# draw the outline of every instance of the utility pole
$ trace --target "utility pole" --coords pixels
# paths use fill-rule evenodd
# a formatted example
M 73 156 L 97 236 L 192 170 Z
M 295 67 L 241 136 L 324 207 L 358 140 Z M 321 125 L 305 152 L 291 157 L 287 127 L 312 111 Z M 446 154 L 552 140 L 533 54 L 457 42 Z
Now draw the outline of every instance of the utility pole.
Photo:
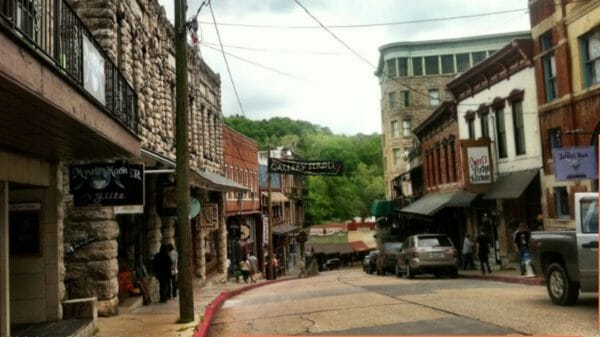
M 177 214 L 176 229 L 177 247 L 179 251 L 179 259 L 178 264 L 179 272 L 178 276 L 179 298 L 179 322 L 189 322 L 194 320 L 194 306 L 192 264 L 192 255 L 191 232 L 189 216 L 190 212 L 189 172 L 187 118 L 187 102 L 188 98 L 186 22 L 186 0 L 175 0 L 175 33 L 176 69 L 176 174 Z
M 268 195 L 267 199 L 268 211 L 268 263 L 267 278 L 270 280 L 274 279 L 274 272 L 275 272 L 273 264 L 273 246 L 272 225 L 273 221 L 272 202 L 271 194 L 272 190 L 271 181 L 271 174 L 269 173 L 270 149 L 270 144 L 267 147 L 267 183 Z

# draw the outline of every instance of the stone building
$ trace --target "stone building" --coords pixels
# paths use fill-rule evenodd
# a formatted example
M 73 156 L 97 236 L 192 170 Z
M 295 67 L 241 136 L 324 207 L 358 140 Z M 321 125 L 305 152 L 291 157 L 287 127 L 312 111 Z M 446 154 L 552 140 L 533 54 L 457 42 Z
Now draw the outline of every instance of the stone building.
M 574 192 L 598 191 L 597 176 L 563 175 L 564 171 L 557 173 L 556 168 L 559 164 L 552 154 L 571 150 L 593 155 L 598 153 L 598 135 L 600 131 L 600 115 L 597 110 L 600 105 L 600 55 L 598 48 L 600 41 L 600 5 L 599 1 L 529 0 L 529 9 L 534 45 L 534 59 L 543 161 L 542 186 L 542 207 L 545 228 L 574 228 Z M 590 172 L 598 172 L 597 161 L 590 158 Z
M 385 195 L 388 200 L 415 196 L 409 172 L 415 167 L 410 166 L 411 157 L 409 153 L 419 145 L 412 130 L 423 121 L 445 100 L 453 98 L 444 86 L 458 74 L 463 72 L 484 59 L 513 39 L 523 37 L 529 37 L 529 32 L 514 32 L 501 34 L 454 39 L 410 42 L 396 42 L 384 45 L 379 48 L 380 55 L 377 69 L 375 73 L 380 82 L 381 102 L 381 116 L 383 140 Z

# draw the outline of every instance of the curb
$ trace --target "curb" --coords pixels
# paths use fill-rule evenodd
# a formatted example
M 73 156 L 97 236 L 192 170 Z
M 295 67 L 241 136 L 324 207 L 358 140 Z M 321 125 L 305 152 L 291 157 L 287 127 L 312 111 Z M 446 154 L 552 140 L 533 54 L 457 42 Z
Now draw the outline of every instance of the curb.
M 508 283 L 512 283 L 528 285 L 537 286 L 541 286 L 545 285 L 545 280 L 541 278 L 537 277 L 530 277 L 532 278 L 524 277 L 507 276 L 499 275 L 490 275 L 486 276 L 482 275 L 468 275 L 460 274 L 459 276 L 462 278 L 469 278 L 482 280 L 503 282 Z
M 193 336 L 194 337 L 205 337 L 208 335 L 208 331 L 212 323 L 215 314 L 226 300 L 239 294 L 256 288 L 273 284 L 281 282 L 296 279 L 294 278 L 283 278 L 283 279 L 264 281 L 266 282 L 257 283 L 243 287 L 230 291 L 223 292 L 219 295 L 206 307 L 203 318 L 200 321 Z

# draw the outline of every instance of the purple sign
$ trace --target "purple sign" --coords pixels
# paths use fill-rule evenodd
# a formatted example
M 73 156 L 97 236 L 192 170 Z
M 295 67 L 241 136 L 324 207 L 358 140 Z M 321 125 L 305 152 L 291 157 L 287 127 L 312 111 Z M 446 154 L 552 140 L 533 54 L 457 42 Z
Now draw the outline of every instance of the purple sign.
M 555 179 L 558 181 L 588 179 L 598 179 L 598 165 L 597 158 L 594 147 L 588 147 L 555 148 L 552 152 L 554 165 Z

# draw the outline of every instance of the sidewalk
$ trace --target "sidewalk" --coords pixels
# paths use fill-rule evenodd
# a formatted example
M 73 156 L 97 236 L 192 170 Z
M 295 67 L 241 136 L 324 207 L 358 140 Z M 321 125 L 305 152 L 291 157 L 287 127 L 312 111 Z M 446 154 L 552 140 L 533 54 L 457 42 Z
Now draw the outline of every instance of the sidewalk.
M 507 267 L 501 268 L 499 265 L 490 263 L 492 269 L 492 273 L 483 275 L 482 274 L 477 262 L 475 270 L 467 270 L 459 269 L 459 277 L 479 279 L 485 280 L 505 282 L 532 285 L 545 285 L 545 280 L 539 274 L 534 277 L 528 277 L 521 275 L 520 269 L 518 263 L 514 262 L 510 262 Z

